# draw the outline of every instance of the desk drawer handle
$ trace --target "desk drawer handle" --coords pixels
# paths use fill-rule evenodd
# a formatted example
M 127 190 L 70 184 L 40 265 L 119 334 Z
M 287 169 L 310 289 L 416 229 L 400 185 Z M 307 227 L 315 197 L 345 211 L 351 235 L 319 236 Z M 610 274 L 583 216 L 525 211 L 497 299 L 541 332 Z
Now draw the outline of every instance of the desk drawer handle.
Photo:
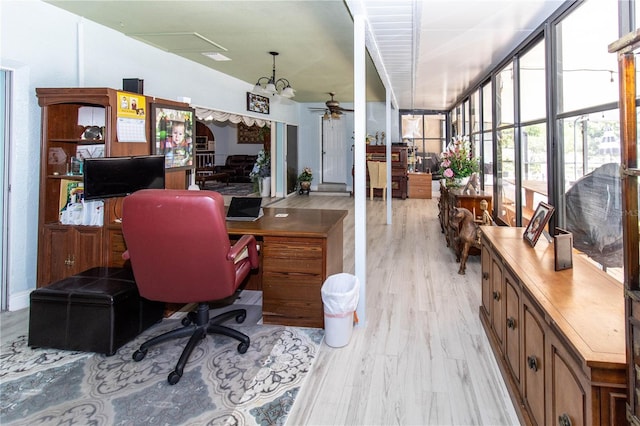
M 496 291 L 494 291 L 493 294 L 493 298 L 495 301 L 499 301 L 500 299 L 500 292 Z
M 538 366 L 537 359 L 535 356 L 532 355 L 527 357 L 527 364 L 529 368 L 535 372 L 538 370 Z
M 489 278 L 489 273 L 487 272 L 483 272 L 482 276 L 484 280 L 488 280 Z
M 506 322 L 507 328 L 514 329 L 515 329 L 515 319 L 512 317 L 510 317 L 506 319 Z
M 572 426 L 572 423 L 570 418 L 568 414 L 564 413 L 558 417 L 558 425 L 561 426 Z

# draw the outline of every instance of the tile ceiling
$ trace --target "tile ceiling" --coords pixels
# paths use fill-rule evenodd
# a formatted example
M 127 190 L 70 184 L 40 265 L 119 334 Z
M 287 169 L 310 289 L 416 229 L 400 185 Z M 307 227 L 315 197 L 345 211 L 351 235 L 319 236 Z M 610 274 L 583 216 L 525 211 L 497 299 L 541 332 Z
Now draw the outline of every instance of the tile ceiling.
M 296 90 L 297 102 L 322 102 L 328 99 L 327 92 L 336 92 L 336 99 L 345 102 L 353 101 L 353 15 L 364 14 L 368 23 L 367 44 L 370 55 L 367 70 L 367 101 L 385 100 L 383 81 L 390 83 L 393 101 L 399 108 L 442 110 L 450 108 L 471 83 L 475 82 L 539 26 L 542 21 L 562 4 L 562 0 L 371 0 L 246 1 L 236 0 L 182 1 L 44 0 L 49 3 L 157 47 L 253 84 L 259 77 L 271 75 L 272 61 L 269 51 L 279 51 L 276 63 L 276 78 L 286 77 Z M 202 54 L 220 52 L 232 60 L 218 63 Z

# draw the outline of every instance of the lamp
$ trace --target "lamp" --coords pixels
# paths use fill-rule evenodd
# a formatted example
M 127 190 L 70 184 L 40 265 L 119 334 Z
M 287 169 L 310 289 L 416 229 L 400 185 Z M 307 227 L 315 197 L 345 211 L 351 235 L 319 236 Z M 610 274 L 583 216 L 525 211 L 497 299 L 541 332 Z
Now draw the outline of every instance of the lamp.
M 295 97 L 295 92 L 288 80 L 284 78 L 276 79 L 275 57 L 280 53 L 272 51 L 268 53 L 273 56 L 273 68 L 271 77 L 260 77 L 257 82 L 254 88 L 254 93 L 260 94 L 273 95 L 277 93 L 281 96 L 289 99 Z

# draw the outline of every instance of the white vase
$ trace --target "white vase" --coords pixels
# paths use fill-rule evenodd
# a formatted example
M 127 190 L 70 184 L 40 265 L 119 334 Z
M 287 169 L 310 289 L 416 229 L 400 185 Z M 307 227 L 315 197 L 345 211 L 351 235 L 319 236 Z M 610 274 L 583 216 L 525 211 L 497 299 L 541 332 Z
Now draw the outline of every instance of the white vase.
M 263 197 L 268 197 L 270 196 L 271 184 L 270 185 L 271 178 L 269 177 L 265 177 L 261 179 L 260 196 Z

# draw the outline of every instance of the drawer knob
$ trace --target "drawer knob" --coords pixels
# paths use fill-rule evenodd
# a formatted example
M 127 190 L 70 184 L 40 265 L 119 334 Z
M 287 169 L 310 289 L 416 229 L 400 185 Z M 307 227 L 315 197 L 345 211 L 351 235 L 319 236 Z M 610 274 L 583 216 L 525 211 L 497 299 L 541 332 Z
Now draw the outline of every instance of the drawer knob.
M 527 364 L 529 368 L 535 372 L 538 370 L 538 366 L 537 359 L 535 356 L 532 355 L 527 357 Z
M 568 414 L 564 413 L 558 417 L 558 425 L 561 426 L 572 426 L 572 423 L 570 418 Z
M 484 280 L 488 280 L 489 278 L 489 273 L 487 272 L 483 272 L 482 276 Z
M 515 319 L 512 317 L 510 317 L 506 319 L 506 323 L 507 327 L 511 329 L 515 329 Z
M 500 292 L 496 291 L 494 291 L 493 294 L 493 298 L 495 301 L 499 301 L 500 299 Z

